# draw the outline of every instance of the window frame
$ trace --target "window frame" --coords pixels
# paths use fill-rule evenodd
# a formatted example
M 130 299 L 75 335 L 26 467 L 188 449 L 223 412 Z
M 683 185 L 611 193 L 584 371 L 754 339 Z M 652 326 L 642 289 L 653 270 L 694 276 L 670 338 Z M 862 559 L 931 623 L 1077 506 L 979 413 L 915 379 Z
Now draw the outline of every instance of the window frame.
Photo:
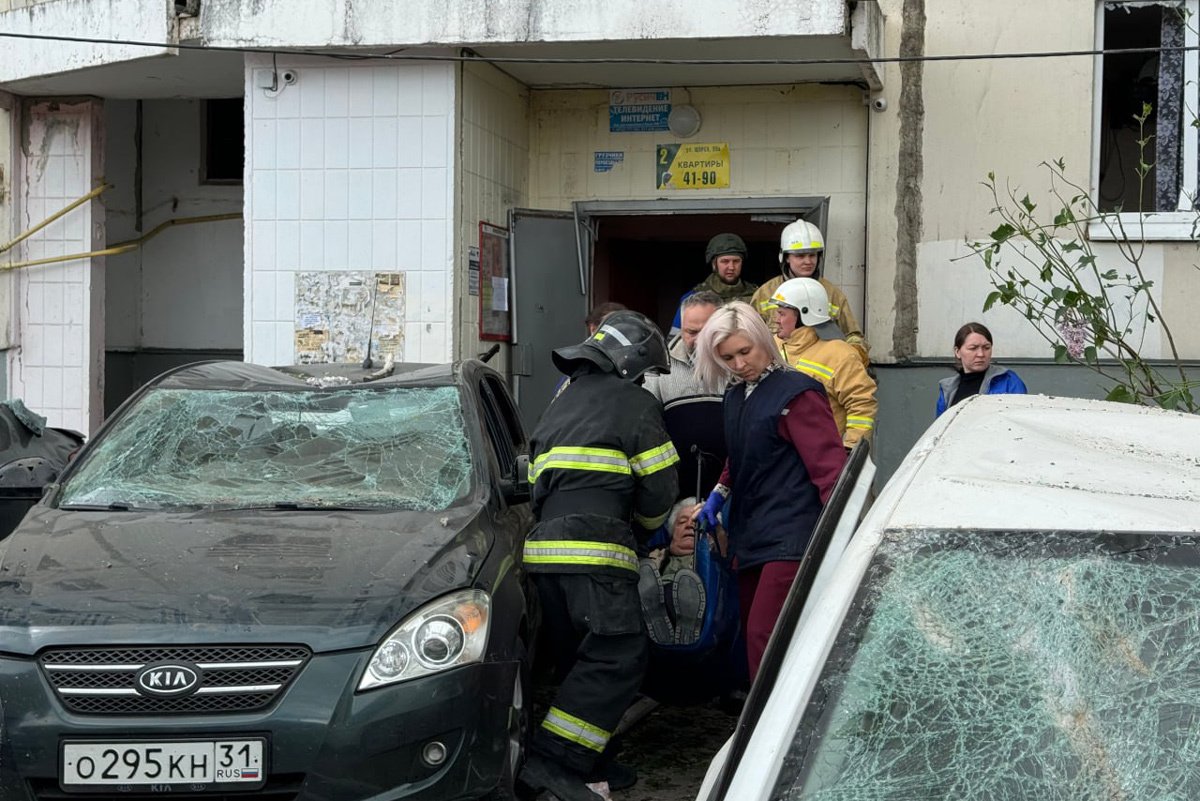
M 478 383 L 478 395 L 480 399 L 485 432 L 497 464 L 500 479 L 515 481 L 518 477 L 513 474 L 517 459 L 525 450 L 525 437 L 515 410 L 499 380 L 491 376 L 483 376 Z
M 1150 241 L 1195 241 L 1200 238 L 1197 223 L 1200 218 L 1200 209 L 1178 209 L 1174 211 L 1123 212 L 1114 215 L 1121 225 L 1109 225 L 1096 221 L 1088 223 L 1088 238 L 1094 241 L 1115 241 L 1121 238 L 1115 231 L 1136 232 L 1135 238 Z M 1179 144 L 1183 150 L 1181 199 L 1190 197 L 1195 206 L 1200 173 L 1199 132 L 1186 115 L 1200 116 L 1200 54 L 1193 48 L 1184 52 L 1184 91 L 1183 106 L 1185 118 Z M 1105 7 L 1108 2 L 1120 2 L 1125 5 L 1138 6 L 1158 4 L 1159 0 L 1096 0 L 1094 34 L 1095 43 L 1093 101 L 1091 196 L 1094 201 L 1099 200 L 1100 184 L 1100 143 L 1104 77 L 1104 54 Z M 1200 0 L 1181 0 L 1190 20 L 1185 27 L 1184 45 L 1189 48 L 1200 47 Z

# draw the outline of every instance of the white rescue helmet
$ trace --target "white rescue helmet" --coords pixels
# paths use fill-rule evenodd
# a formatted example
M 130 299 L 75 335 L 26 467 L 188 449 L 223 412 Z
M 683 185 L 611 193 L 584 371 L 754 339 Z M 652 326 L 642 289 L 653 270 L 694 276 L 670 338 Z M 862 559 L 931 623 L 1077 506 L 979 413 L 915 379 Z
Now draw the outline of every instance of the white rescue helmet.
M 831 321 L 829 312 L 830 302 L 826 291 L 819 281 L 811 278 L 792 278 L 782 283 L 771 298 L 771 306 L 795 309 L 799 315 L 798 326 L 815 327 Z
M 799 219 L 785 226 L 781 235 L 779 261 L 784 262 L 788 253 L 797 253 L 822 252 L 825 248 L 823 235 L 817 226 L 803 219 Z

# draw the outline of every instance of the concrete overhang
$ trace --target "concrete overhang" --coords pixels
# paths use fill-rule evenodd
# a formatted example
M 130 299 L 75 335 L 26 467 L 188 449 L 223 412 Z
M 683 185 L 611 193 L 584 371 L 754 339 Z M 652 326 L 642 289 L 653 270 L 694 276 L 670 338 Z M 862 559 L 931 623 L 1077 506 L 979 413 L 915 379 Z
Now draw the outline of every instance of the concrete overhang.
M 880 56 L 882 14 L 876 1 L 814 0 L 782 3 L 777 0 L 447 0 L 406 0 L 401 14 L 393 4 L 321 0 L 203 0 L 200 22 L 202 40 L 216 46 L 258 46 L 398 53 L 416 57 L 428 46 L 465 48 L 485 59 L 531 59 L 527 61 L 497 61 L 497 65 L 530 87 L 628 87 L 786 83 L 819 81 L 862 82 L 874 89 L 881 88 L 878 69 L 867 60 Z M 723 65 L 664 63 L 699 59 L 767 62 L 830 58 L 841 63 L 823 64 L 767 63 Z M 568 60 L 548 64 L 537 59 Z
M 66 37 L 162 43 L 174 41 L 174 14 L 167 15 L 167 2 L 149 3 L 126 0 L 49 0 L 0 13 L 0 32 L 23 35 L 52 35 Z M 7 86 L 18 81 L 88 69 L 167 53 L 169 48 L 4 37 L 0 39 L 0 85 Z M 147 13 L 147 5 L 156 6 L 158 13 Z
M 37 33 L 170 44 L 186 39 L 205 46 L 271 48 L 356 56 L 389 55 L 405 58 L 459 54 L 490 61 L 528 86 L 540 88 L 741 85 L 810 82 L 854 82 L 881 89 L 880 72 L 870 60 L 880 55 L 882 16 L 877 3 L 828 0 L 781 4 L 770 0 L 497 0 L 408 0 L 401 15 L 391 3 L 355 3 L 351 0 L 255 0 L 202 0 L 200 19 L 175 17 L 172 3 L 163 2 L 162 14 L 148 14 L 139 0 L 51 0 L 0 15 L 0 32 Z M 90 95 L 114 98 L 218 97 L 242 94 L 243 55 L 239 52 L 0 38 L 0 87 L 22 95 Z M 795 63 L 799 59 L 830 63 Z

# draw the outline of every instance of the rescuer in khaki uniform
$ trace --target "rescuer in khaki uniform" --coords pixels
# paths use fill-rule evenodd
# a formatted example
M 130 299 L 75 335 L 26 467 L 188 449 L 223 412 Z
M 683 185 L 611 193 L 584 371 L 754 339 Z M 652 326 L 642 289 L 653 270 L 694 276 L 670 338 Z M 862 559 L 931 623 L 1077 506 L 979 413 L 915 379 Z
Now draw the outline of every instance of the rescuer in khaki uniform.
M 876 384 L 867 373 L 859 351 L 843 339 L 840 330 L 829 315 L 829 299 L 821 283 L 811 278 L 794 278 L 781 284 L 770 300 L 777 329 L 776 341 L 785 360 L 790 366 L 820 381 L 825 386 L 831 409 L 846 448 L 850 448 L 873 432 L 877 411 Z
M 864 365 L 869 364 L 869 345 L 853 313 L 845 293 L 821 274 L 823 265 L 824 241 L 821 231 L 813 224 L 801 219 L 786 226 L 782 232 L 779 258 L 781 263 L 781 275 L 763 284 L 755 293 L 751 302 L 774 331 L 771 302 L 771 298 L 782 284 L 789 279 L 803 277 L 818 280 L 824 289 L 830 301 L 829 315 L 841 330 L 847 343 L 859 350 Z

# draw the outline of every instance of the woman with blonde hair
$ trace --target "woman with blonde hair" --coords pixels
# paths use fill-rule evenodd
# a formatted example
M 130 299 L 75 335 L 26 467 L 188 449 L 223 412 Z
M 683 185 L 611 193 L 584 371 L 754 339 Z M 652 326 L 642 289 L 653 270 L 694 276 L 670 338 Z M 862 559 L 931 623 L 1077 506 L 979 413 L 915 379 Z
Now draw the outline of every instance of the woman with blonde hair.
M 770 635 L 819 516 L 832 491 L 845 460 L 845 451 L 822 384 L 784 364 L 771 334 L 758 312 L 748 304 L 736 301 L 714 312 L 699 335 L 695 354 L 697 375 L 714 392 L 729 381 L 723 400 L 728 457 L 721 479 L 698 514 L 715 531 L 718 513 L 729 499 L 730 505 L 726 527 L 738 577 L 740 604 L 751 678 L 756 673 Z

